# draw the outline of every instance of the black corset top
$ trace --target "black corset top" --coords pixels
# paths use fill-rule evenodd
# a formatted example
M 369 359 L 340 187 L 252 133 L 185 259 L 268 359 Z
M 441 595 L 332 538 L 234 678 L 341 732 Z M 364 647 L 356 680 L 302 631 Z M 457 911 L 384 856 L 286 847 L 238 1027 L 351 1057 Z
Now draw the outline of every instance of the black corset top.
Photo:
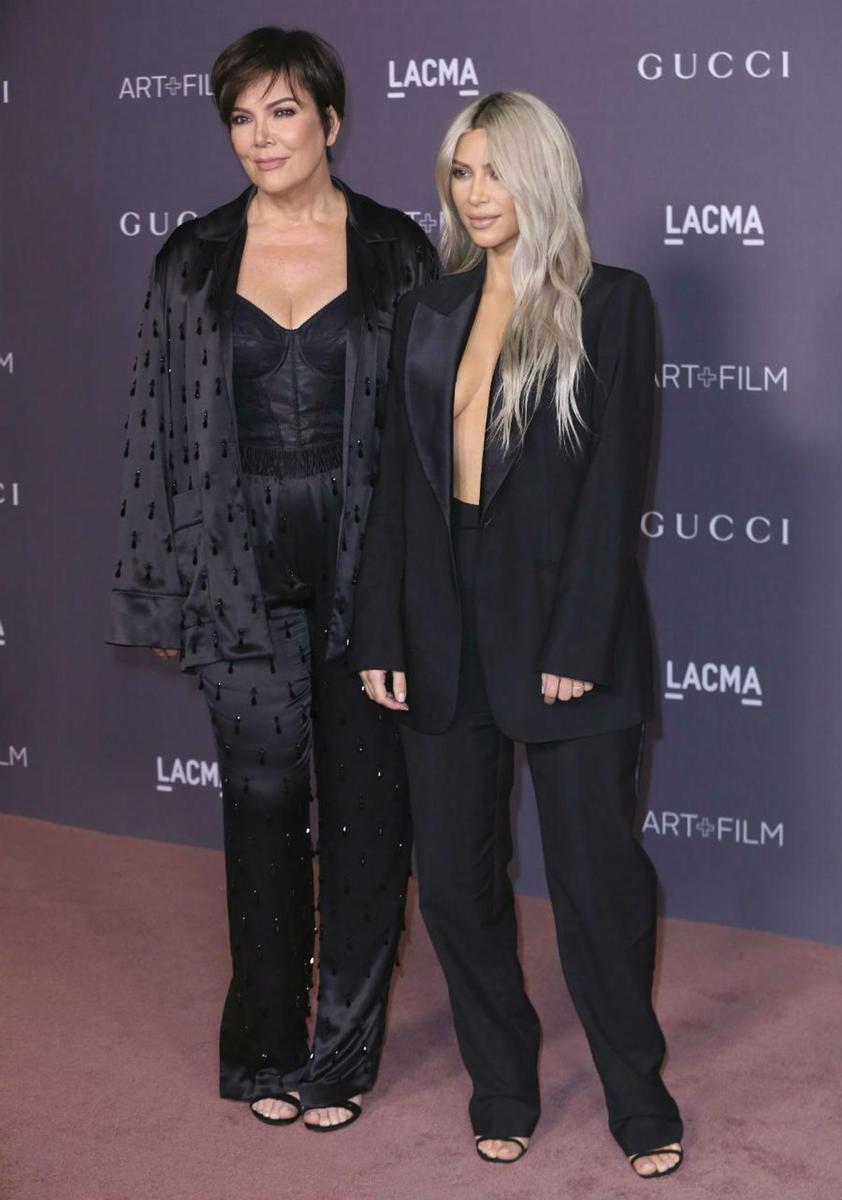
M 344 415 L 347 291 L 334 298 L 294 330 L 282 326 L 260 308 L 239 294 L 235 297 L 233 324 L 233 389 L 243 467 L 250 474 L 309 475 L 341 465 Z

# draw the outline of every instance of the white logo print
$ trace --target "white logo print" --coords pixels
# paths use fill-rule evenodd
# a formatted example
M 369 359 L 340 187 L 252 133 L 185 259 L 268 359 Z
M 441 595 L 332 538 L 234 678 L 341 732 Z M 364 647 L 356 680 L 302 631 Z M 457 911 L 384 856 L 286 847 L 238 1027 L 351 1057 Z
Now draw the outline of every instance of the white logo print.
M 715 819 L 693 813 L 663 811 L 659 814 L 651 810 L 647 814 L 641 830 L 663 836 L 707 839 L 712 837 L 719 842 L 728 841 L 748 846 L 763 846 L 773 843 L 782 849 L 784 843 L 784 823 L 779 821 L 774 827 L 762 819 L 759 824 L 747 818 L 728 816 L 720 816 Z
M 406 210 L 406 214 L 418 223 L 428 236 L 441 226 L 443 215 L 440 210 L 438 216 L 425 211 L 423 213 L 419 210 Z
M 12 350 L 4 354 L 0 354 L 0 369 L 7 370 L 9 374 L 14 374 L 14 358 Z
M 714 367 L 692 363 L 663 363 L 661 373 L 661 379 L 655 381 L 665 390 L 669 388 L 686 391 L 703 390 L 725 391 L 768 392 L 776 388 L 788 392 L 788 367 L 776 369 L 769 366 L 755 367 L 747 365 L 722 364 Z
M 745 208 L 739 204 L 731 206 L 712 204 L 705 204 L 699 207 L 689 204 L 683 215 L 675 215 L 672 204 L 666 204 L 664 245 L 683 245 L 688 235 L 726 235 L 734 233 L 740 238 L 744 246 L 765 246 L 765 234 L 757 207 L 753 204 Z
M 458 95 L 468 97 L 479 95 L 477 73 L 471 58 L 461 59 L 454 57 L 449 59 L 439 58 L 410 59 L 402 71 L 397 70 L 396 60 L 388 60 L 388 82 L 387 99 L 405 98 L 407 89 L 411 87 L 426 88 L 451 86 L 457 89 Z
M 637 62 L 637 72 L 646 81 L 655 81 L 670 75 L 679 80 L 695 79 L 701 72 L 717 80 L 728 79 L 741 72 L 751 79 L 766 79 L 779 70 L 780 78 L 789 79 L 789 51 L 780 51 L 780 61 L 766 50 L 753 50 L 743 57 L 736 58 L 729 51 L 715 51 L 702 61 L 700 72 L 699 55 L 695 52 L 687 54 L 678 53 L 665 57 L 658 53 L 650 52 L 643 54 Z
M 157 768 L 156 791 L 172 792 L 174 784 L 190 786 L 209 787 L 219 790 L 220 786 L 218 763 L 192 759 L 183 761 L 179 758 L 175 758 L 168 774 L 165 771 L 162 757 L 158 756 L 156 760 Z
M 8 752 L 8 759 L 0 758 L 0 767 L 11 767 L 20 764 L 25 768 L 28 767 L 28 752 L 26 747 L 16 748 L 9 745 Z
M 12 506 L 19 506 L 20 500 L 19 489 L 19 485 L 16 481 L 8 485 L 0 481 L 0 505 L 8 503 Z
M 156 236 L 165 236 L 170 230 L 170 215 L 168 211 L 162 213 L 150 212 L 143 214 L 133 211 L 129 211 L 121 215 L 119 225 L 121 232 L 128 237 L 134 237 L 141 233 L 145 225 L 149 232 Z M 186 221 L 195 218 L 197 214 L 191 210 L 186 210 L 177 215 L 173 227 L 178 227 Z
M 733 694 L 739 696 L 741 705 L 759 707 L 763 705 L 763 695 L 756 669 L 753 665 L 746 668 L 706 662 L 699 666 L 690 660 L 682 672 L 672 659 L 666 661 L 666 682 L 665 699 L 683 700 L 688 692 L 705 693 Z
M 209 73 L 185 73 L 178 76 L 172 75 L 157 75 L 130 77 L 124 77 L 119 90 L 118 100 L 162 99 L 194 95 L 207 97 L 212 95 Z
M 780 527 L 768 517 L 761 515 L 752 516 L 743 523 L 737 523 L 734 517 L 728 514 L 716 514 L 708 519 L 705 526 L 701 528 L 699 513 L 687 514 L 677 512 L 675 516 L 674 531 L 679 540 L 688 541 L 697 539 L 700 535 L 700 528 L 715 542 L 729 542 L 734 540 L 738 532 L 745 535 L 746 539 L 755 544 L 764 544 L 776 541 L 785 546 L 789 545 L 790 523 L 788 518 L 780 518 Z M 668 524 L 663 513 L 653 510 L 644 513 L 641 519 L 641 531 L 648 538 L 657 539 L 673 532 L 673 522 Z

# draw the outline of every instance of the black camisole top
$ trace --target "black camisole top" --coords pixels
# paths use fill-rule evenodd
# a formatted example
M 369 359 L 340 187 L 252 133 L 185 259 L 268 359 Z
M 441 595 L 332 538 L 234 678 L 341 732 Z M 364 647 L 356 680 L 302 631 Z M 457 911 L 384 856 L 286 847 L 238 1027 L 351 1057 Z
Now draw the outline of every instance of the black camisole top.
M 235 404 L 243 469 L 248 473 L 293 477 L 309 476 L 341 465 L 344 415 L 347 290 L 334 298 L 294 330 L 282 326 L 260 308 L 238 294 L 235 298 L 233 333 L 233 379 Z

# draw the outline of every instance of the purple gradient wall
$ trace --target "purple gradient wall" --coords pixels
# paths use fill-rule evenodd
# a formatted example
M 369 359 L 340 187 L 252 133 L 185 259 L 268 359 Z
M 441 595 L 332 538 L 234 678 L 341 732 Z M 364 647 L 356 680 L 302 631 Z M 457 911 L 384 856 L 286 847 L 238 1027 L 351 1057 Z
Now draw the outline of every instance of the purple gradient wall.
M 662 713 L 649 743 L 644 841 L 659 869 L 666 913 L 840 943 L 840 630 L 839 337 L 842 77 L 838 69 L 842 11 L 835 0 L 678 4 L 671 0 L 392 2 L 323 0 L 309 9 L 253 2 L 40 4 L 7 6 L 0 48 L 0 132 L 5 170 L 0 206 L 3 290 L 0 318 L 0 808 L 36 817 L 160 839 L 218 845 L 220 822 L 209 725 L 195 684 L 144 651 L 117 651 L 103 644 L 115 531 L 121 439 L 134 335 L 149 260 L 178 219 L 213 208 L 245 186 L 206 91 L 205 74 L 222 45 L 259 23 L 306 24 L 334 42 L 347 65 L 351 102 L 335 170 L 354 187 L 411 213 L 436 237 L 439 213 L 432 181 L 433 154 L 446 123 L 471 92 L 517 87 L 534 91 L 558 110 L 575 138 L 587 183 L 587 217 L 595 258 L 643 271 L 657 300 L 663 347 L 658 466 L 642 535 L 657 635 Z M 530 784 L 522 767 L 516 800 L 519 889 L 543 894 L 544 882 Z

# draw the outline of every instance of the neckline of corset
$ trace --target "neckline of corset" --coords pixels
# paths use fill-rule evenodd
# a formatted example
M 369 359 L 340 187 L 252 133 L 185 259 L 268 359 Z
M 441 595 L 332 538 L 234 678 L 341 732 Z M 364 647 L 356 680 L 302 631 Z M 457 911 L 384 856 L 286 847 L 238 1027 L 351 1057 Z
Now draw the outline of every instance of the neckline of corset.
M 298 334 L 314 321 L 347 295 L 347 287 L 318 309 L 297 326 L 293 327 L 288 327 L 279 322 L 264 309 L 240 293 L 235 293 L 235 300 L 243 302 L 263 317 L 275 327 L 287 335 Z

